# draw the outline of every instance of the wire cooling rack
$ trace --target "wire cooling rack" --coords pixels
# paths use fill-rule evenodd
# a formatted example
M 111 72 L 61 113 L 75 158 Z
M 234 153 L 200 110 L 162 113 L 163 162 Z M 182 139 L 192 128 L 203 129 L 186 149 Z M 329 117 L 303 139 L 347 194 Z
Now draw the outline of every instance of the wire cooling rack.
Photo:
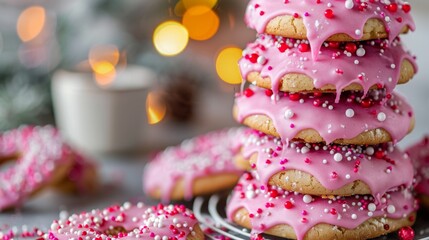
M 207 239 L 217 240 L 222 239 L 242 240 L 250 238 L 250 232 L 249 230 L 238 226 L 228 221 L 225 216 L 226 197 L 219 195 L 213 195 L 208 198 L 198 197 L 194 200 L 193 207 L 194 214 L 199 221 L 205 231 Z M 415 230 L 416 240 L 429 240 L 429 212 L 419 212 L 420 217 L 419 217 L 416 224 L 413 228 Z M 378 240 L 390 240 L 399 239 L 396 233 L 393 233 L 376 239 Z M 263 235 L 265 239 L 275 240 L 279 240 L 280 238 L 267 235 Z

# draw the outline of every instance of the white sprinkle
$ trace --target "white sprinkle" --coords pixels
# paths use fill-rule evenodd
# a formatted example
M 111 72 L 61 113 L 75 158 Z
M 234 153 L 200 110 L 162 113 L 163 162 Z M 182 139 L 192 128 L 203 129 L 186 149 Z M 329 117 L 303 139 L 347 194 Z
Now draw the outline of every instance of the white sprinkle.
M 310 195 L 304 195 L 303 198 L 303 202 L 307 204 L 311 203 L 313 199 Z
M 396 212 L 396 209 L 394 205 L 389 205 L 387 209 L 387 212 L 390 214 L 392 214 Z
M 308 153 L 310 150 L 308 147 L 305 146 L 301 148 L 301 153 L 304 154 Z
M 286 119 L 290 119 L 294 117 L 294 113 L 291 109 L 287 109 L 284 114 L 284 118 Z
M 350 174 L 348 174 L 344 177 L 347 179 L 350 179 L 351 178 Z
M 367 51 L 363 48 L 359 48 L 356 52 L 356 55 L 360 57 L 361 57 L 365 56 L 366 52 Z
M 352 9 L 354 6 L 353 0 L 346 0 L 345 4 L 345 8 L 348 9 Z
M 356 29 L 355 32 L 356 35 L 360 36 L 362 32 L 361 31 L 360 29 Z
M 322 162 L 323 164 L 327 164 L 329 162 L 325 159 L 323 159 Z
M 356 220 L 357 219 L 357 215 L 356 214 L 352 214 L 351 217 L 352 219 Z
M 391 68 L 394 69 L 396 68 L 396 65 L 395 64 L 391 64 Z
M 383 122 L 385 121 L 387 117 L 385 113 L 384 112 L 380 112 L 379 114 L 378 112 L 377 119 L 378 121 Z
M 266 63 L 266 58 L 263 56 L 259 56 L 257 60 L 257 63 L 263 65 Z
M 372 155 L 376 152 L 375 151 L 373 147 L 367 147 L 365 153 L 366 151 L 366 154 L 371 156 Z
M 360 63 L 359 60 L 355 60 L 354 63 L 356 65 L 358 65 Z
M 349 118 L 350 118 L 354 117 L 355 113 L 354 110 L 349 108 L 349 109 L 346 110 L 345 115 Z
M 374 212 L 376 209 L 376 205 L 374 203 L 370 203 L 369 205 L 368 203 L 368 209 L 370 212 Z
M 338 162 L 342 161 L 343 157 L 341 153 L 337 153 L 334 155 L 334 159 L 337 163 Z

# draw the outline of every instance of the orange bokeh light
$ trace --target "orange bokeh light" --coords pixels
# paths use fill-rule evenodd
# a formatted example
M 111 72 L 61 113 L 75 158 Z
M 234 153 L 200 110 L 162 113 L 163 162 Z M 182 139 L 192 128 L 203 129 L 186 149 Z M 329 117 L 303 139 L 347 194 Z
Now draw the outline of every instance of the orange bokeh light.
M 23 42 L 27 42 L 32 40 L 36 38 L 42 31 L 45 25 L 46 19 L 46 12 L 44 8 L 40 6 L 31 6 L 24 10 L 20 15 L 17 22 L 17 33 L 19 37 Z
M 159 92 L 151 91 L 153 92 L 149 92 L 146 101 L 146 108 L 147 116 L 149 124 L 153 125 L 158 123 L 162 121 L 166 115 L 167 109 L 166 105 L 161 101 L 161 96 Z
M 91 48 L 88 57 L 88 61 L 94 74 L 94 78 L 99 85 L 104 86 L 108 85 L 113 82 L 116 76 L 116 65 L 118 64 L 120 57 L 120 53 L 117 47 L 113 45 L 99 45 Z
M 198 5 L 191 8 L 187 10 L 183 17 L 182 22 L 188 31 L 191 39 L 203 41 L 212 38 L 217 32 L 219 28 L 220 21 L 218 15 L 210 8 L 206 6 L 202 5 Z

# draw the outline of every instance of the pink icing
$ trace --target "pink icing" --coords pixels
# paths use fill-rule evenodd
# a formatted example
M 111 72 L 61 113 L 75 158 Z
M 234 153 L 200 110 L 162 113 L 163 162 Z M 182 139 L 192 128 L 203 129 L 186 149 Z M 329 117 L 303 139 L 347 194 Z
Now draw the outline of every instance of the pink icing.
M 173 188 L 179 179 L 183 179 L 185 188 L 184 191 L 186 200 L 192 199 L 193 195 L 192 188 L 195 179 L 223 173 L 229 173 L 241 175 L 242 171 L 237 169 L 232 160 L 233 156 L 239 151 L 240 147 L 236 138 L 244 131 L 240 128 L 234 128 L 228 130 L 213 132 L 184 141 L 181 145 L 174 147 L 170 147 L 156 156 L 147 166 L 144 172 L 143 179 L 143 187 L 145 192 L 149 192 L 155 189 L 160 189 L 163 201 L 168 203 Z
M 61 137 L 56 129 L 50 126 L 40 127 L 35 127 L 25 126 L 11 131 L 5 132 L 0 135 L 0 158 L 15 156 L 19 156 L 14 164 L 9 168 L 0 173 L 0 210 L 20 204 L 24 200 L 41 187 L 51 180 L 55 173 L 58 166 L 71 162 L 71 150 L 68 146 L 64 144 Z
M 416 176 L 419 181 L 416 187 L 416 191 L 421 194 L 429 195 L 429 136 L 425 136 L 421 141 L 410 147 L 406 151 L 409 155 L 413 162 L 416 170 Z
M 268 184 L 269 180 L 274 174 L 287 170 L 299 170 L 310 174 L 316 178 L 325 188 L 332 190 L 338 189 L 357 180 L 365 182 L 371 190 L 372 194 L 378 198 L 378 199 L 388 191 L 392 191 L 399 186 L 411 187 L 413 180 L 414 169 L 411 162 L 407 155 L 397 149 L 391 144 L 386 144 L 383 146 L 343 146 L 335 145 L 313 144 L 294 142 L 288 146 L 284 145 L 280 139 L 255 131 L 248 131 L 241 139 L 243 145 L 242 152 L 245 158 L 251 158 L 249 157 L 257 152 L 258 156 L 255 168 L 261 183 Z M 299 185 L 295 190 L 299 192 Z
M 406 25 L 414 31 L 415 25 L 411 15 L 407 12 L 408 2 L 404 8 L 402 2 L 398 0 L 382 1 L 378 0 L 374 1 L 366 1 L 360 0 L 356 1 L 346 0 L 336 0 L 327 2 L 321 1 L 319 3 L 315 0 L 250 0 L 246 13 L 245 20 L 248 26 L 255 29 L 259 33 L 264 33 L 267 25 L 269 21 L 278 16 L 287 15 L 301 17 L 307 30 L 307 37 L 312 47 L 312 57 L 316 60 L 319 49 L 323 42 L 333 35 L 340 33 L 345 33 L 357 40 L 362 38 L 363 29 L 366 22 L 371 18 L 380 19 L 384 24 L 389 35 L 390 42 L 397 37 Z M 388 4 L 394 4 L 398 7 L 396 11 L 392 11 L 388 10 Z M 331 9 L 333 13 L 333 18 L 325 17 L 325 11 Z M 345 5 L 354 3 L 352 8 L 348 9 Z
M 300 131 L 308 129 L 315 129 L 328 144 L 338 139 L 351 139 L 366 131 L 377 129 L 384 129 L 388 132 L 395 143 L 405 137 L 409 130 L 411 123 L 413 112 L 411 107 L 402 97 L 397 94 L 388 94 L 385 101 L 378 101 L 383 98 L 379 91 L 370 91 L 371 97 L 363 100 L 360 98 L 361 94 L 352 93 L 344 98 L 336 105 L 334 94 L 324 94 L 321 96 L 306 94 L 284 94 L 277 97 L 274 95 L 267 94 L 264 90 L 254 87 L 245 90 L 243 95 L 237 95 L 235 102 L 238 110 L 237 118 L 239 122 L 243 122 L 245 118 L 256 114 L 265 115 L 272 119 L 273 124 L 283 141 L 287 142 L 295 137 Z
M 293 228 L 298 240 L 304 239 L 306 233 L 314 226 L 320 223 L 324 223 L 349 229 L 354 229 L 364 222 L 374 217 L 379 217 L 397 219 L 406 217 L 413 212 L 417 210 L 417 203 L 409 190 L 403 190 L 396 192 L 386 194 L 382 197 L 379 205 L 374 205 L 374 199 L 369 196 L 337 197 L 333 200 L 325 199 L 307 195 L 295 194 L 261 184 L 253 178 L 245 175 L 240 181 L 228 202 L 227 209 L 227 216 L 231 221 L 237 210 L 244 208 L 248 210 L 252 226 L 252 233 L 257 234 L 269 229 L 274 226 L 281 224 L 287 224 Z
M 52 223 L 48 239 L 52 240 L 73 239 L 130 239 L 128 240 L 137 239 L 186 239 L 189 234 L 196 234 L 193 230 L 194 226 L 198 223 L 193 213 L 182 205 L 170 205 L 166 206 L 160 205 L 152 207 L 146 207 L 143 203 L 134 204 L 126 203 L 121 206 L 112 206 L 102 210 L 93 210 L 87 213 L 75 214 L 71 216 L 66 220 L 57 220 Z M 128 232 L 116 234 L 113 236 L 108 234 L 107 231 L 115 227 L 123 227 Z
M 262 77 L 270 77 L 273 91 L 278 92 L 282 77 L 289 73 L 297 73 L 304 74 L 312 78 L 316 88 L 321 88 L 330 83 L 336 87 L 338 101 L 341 92 L 344 88 L 353 83 L 358 83 L 363 87 L 365 94 L 373 85 L 380 85 L 385 87 L 390 94 L 395 87 L 399 79 L 402 61 L 406 59 L 414 64 L 414 68 L 417 72 L 417 68 L 412 56 L 403 49 L 401 43 L 398 39 L 394 40 L 390 48 L 387 40 L 362 42 L 356 45 L 355 43 L 348 43 L 348 45 L 353 46 L 356 52 L 352 53 L 345 50 L 346 43 L 336 44 L 324 44 L 318 57 L 318 61 L 314 61 L 309 51 L 303 52 L 299 51 L 299 46 L 307 41 L 289 39 L 267 35 L 260 35 L 255 43 L 249 44 L 243 53 L 244 57 L 238 62 L 244 79 L 251 72 L 259 72 Z

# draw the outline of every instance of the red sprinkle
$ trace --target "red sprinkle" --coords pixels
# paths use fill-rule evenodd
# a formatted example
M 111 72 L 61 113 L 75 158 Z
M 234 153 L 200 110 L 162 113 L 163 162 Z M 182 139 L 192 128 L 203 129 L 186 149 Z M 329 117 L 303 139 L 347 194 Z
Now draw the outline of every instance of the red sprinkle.
M 411 8 L 412 7 L 408 4 L 404 4 L 403 6 L 402 4 L 402 10 L 406 13 L 410 12 Z
M 357 47 L 355 43 L 352 43 L 350 42 L 346 44 L 345 49 L 349 52 L 353 54 L 357 51 Z
M 266 89 L 265 92 L 266 96 L 271 97 L 273 95 L 273 91 L 270 89 Z
M 249 88 L 248 88 L 243 91 L 245 92 L 243 92 L 246 97 L 250 97 L 254 95 L 254 91 Z
M 325 17 L 329 19 L 330 19 L 334 18 L 334 14 L 332 9 L 327 9 L 325 12 Z
M 301 52 L 307 52 L 311 49 L 310 48 L 309 44 L 303 43 L 302 43 L 298 45 L 298 50 Z
M 292 209 L 294 206 L 292 202 L 290 201 L 286 201 L 284 205 L 285 208 L 288 209 Z

